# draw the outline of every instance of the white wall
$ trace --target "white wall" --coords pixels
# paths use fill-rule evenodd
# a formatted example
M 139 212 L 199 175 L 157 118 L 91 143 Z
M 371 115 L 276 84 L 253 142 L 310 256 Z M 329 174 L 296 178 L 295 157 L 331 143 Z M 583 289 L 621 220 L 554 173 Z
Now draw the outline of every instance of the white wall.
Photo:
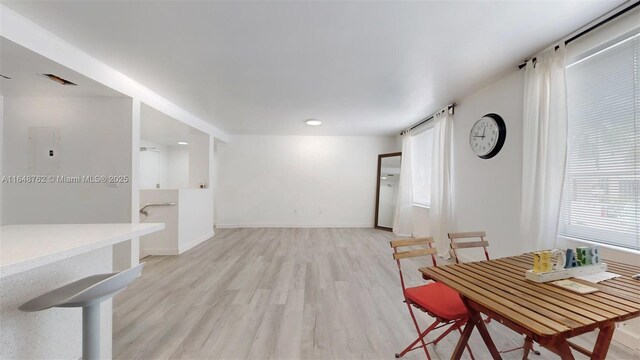
M 490 243 L 490 256 L 497 257 L 520 254 L 522 250 L 519 234 L 522 170 L 522 127 L 524 72 L 513 70 L 498 80 L 473 94 L 458 101 L 455 111 L 453 126 L 453 187 L 454 219 L 450 231 L 463 231 L 486 230 Z M 474 154 L 469 145 L 469 132 L 474 123 L 487 113 L 497 113 L 504 119 L 507 129 L 505 144 L 499 154 L 488 160 L 481 159 Z M 414 235 L 419 236 L 428 236 L 430 232 L 428 221 L 429 208 L 414 207 Z M 470 249 L 462 252 L 470 258 L 480 259 L 484 256 L 480 250 Z
M 91 175 L 125 175 L 131 177 L 131 127 L 132 105 L 131 99 L 111 98 L 22 98 L 4 97 L 4 133 L 3 150 L 4 156 L 3 175 L 31 175 L 28 169 L 29 127 L 61 127 L 60 156 L 60 175 L 74 176 Z M 3 183 L 3 224 L 46 223 L 86 223 L 131 222 L 131 184 L 113 186 L 102 184 L 15 184 Z
M 140 147 L 155 148 L 157 151 L 152 150 L 140 151 L 139 157 L 140 165 L 140 189 L 156 189 L 156 184 L 160 184 L 160 188 L 169 188 L 168 183 L 168 162 L 167 147 L 163 145 L 142 139 L 140 139 Z
M 214 228 L 213 217 L 214 219 L 213 189 L 183 189 L 179 190 L 179 204 L 178 222 L 179 226 L 178 239 L 178 252 L 182 253 L 210 238 L 214 235 Z
M 454 208 L 455 217 L 452 231 L 486 230 L 491 246 L 490 254 L 495 257 L 519 254 L 522 250 L 519 225 L 520 219 L 522 171 L 522 128 L 524 72 L 514 70 L 498 81 L 459 101 L 454 118 L 453 135 L 453 168 Z M 497 113 L 504 119 L 507 130 L 506 140 L 502 149 L 494 158 L 486 160 L 478 158 L 472 151 L 469 145 L 469 132 L 475 121 L 488 113 Z
M 167 161 L 167 175 L 168 187 L 178 189 L 189 188 L 189 161 L 190 157 L 188 148 L 179 144 L 178 146 L 168 146 L 167 153 L 168 156 Z
M 316 227 L 331 226 L 354 227 L 372 227 L 374 218 L 377 164 L 377 154 L 395 151 L 396 143 L 395 137 L 285 136 L 234 136 L 230 144 L 216 143 L 216 223 L 218 227 L 267 226 Z
M 188 175 L 189 179 L 188 183 L 188 187 L 194 189 L 199 189 L 203 183 L 205 188 L 210 188 L 209 168 L 210 164 L 209 142 L 210 140 L 208 134 L 194 132 L 190 134 L 189 138 L 188 161 Z
M 140 189 L 155 189 L 158 183 L 161 189 L 172 189 L 187 188 L 189 180 L 189 151 L 187 146 L 178 145 L 174 146 L 169 146 L 142 139 L 141 140 L 141 146 L 156 148 L 159 151 L 140 151 Z
M 148 207 L 149 216 L 141 216 L 141 222 L 151 223 L 160 222 L 165 223 L 165 229 L 161 231 L 141 237 L 140 248 L 140 256 L 155 255 L 179 255 L 213 236 L 213 206 L 212 195 L 213 189 L 183 189 L 175 190 L 152 189 L 140 191 L 141 204 L 154 203 L 164 203 L 175 202 L 175 206 Z
M 165 227 L 163 230 L 140 237 L 140 258 L 150 255 L 173 255 L 177 254 L 178 244 L 178 214 L 179 208 L 178 199 L 178 190 L 157 189 L 140 190 L 140 201 L 142 205 L 152 203 L 165 203 L 174 202 L 178 205 L 174 206 L 151 207 L 147 208 L 148 216 L 140 215 L 141 222 L 152 223 L 164 223 Z

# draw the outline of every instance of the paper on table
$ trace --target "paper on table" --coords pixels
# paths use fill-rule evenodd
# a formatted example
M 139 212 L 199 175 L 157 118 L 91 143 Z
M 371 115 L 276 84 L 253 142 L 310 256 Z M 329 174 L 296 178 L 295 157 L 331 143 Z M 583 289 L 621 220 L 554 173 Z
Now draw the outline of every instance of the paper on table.
M 597 273 L 588 275 L 576 276 L 575 278 L 583 280 L 594 283 L 596 283 L 618 277 L 621 277 L 621 275 L 609 272 L 600 272 L 602 273 Z
M 593 293 L 599 291 L 599 289 L 595 288 L 579 283 L 569 280 L 559 280 L 551 282 L 551 284 L 555 285 L 562 288 L 569 290 L 576 293 L 582 294 L 586 294 Z

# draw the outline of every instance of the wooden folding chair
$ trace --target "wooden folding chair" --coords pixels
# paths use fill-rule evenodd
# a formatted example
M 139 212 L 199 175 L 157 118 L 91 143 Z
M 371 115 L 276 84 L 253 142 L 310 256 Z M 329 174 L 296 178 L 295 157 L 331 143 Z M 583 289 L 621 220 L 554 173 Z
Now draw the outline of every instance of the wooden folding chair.
M 405 301 L 418 335 L 416 339 L 401 352 L 395 354 L 395 358 L 400 358 L 410 351 L 422 347 L 425 352 L 427 359 L 431 359 L 427 346 L 431 344 L 435 345 L 452 331 L 457 330 L 462 334 L 461 327 L 466 323 L 468 316 L 467 310 L 458 293 L 454 290 L 440 283 L 434 282 L 415 287 L 406 288 L 402 271 L 400 260 L 422 256 L 430 255 L 434 266 L 436 266 L 435 255 L 438 249 L 432 248 L 433 237 L 394 240 L 389 243 L 394 250 L 393 257 L 397 263 Z M 413 311 L 413 306 L 435 318 L 434 322 L 422 332 Z M 432 331 L 445 326 L 449 326 L 444 332 L 433 341 L 426 343 L 424 338 Z M 420 249 L 398 251 L 400 247 L 420 246 Z M 471 350 L 467 344 L 467 349 L 472 359 L 474 359 Z M 416 346 L 419 342 L 422 345 Z
M 457 264 L 461 262 L 458 257 L 457 250 L 461 249 L 476 248 L 482 247 L 487 260 L 490 260 L 487 248 L 489 244 L 487 240 L 485 231 L 477 231 L 473 232 L 466 232 L 448 233 L 448 237 L 450 241 L 450 247 Z M 527 348 L 536 355 L 540 355 L 540 352 L 534 349 L 532 343 L 529 339 L 525 339 L 524 345 L 516 348 L 500 351 L 500 353 L 506 353 L 520 349 L 525 349 L 525 355 L 527 352 Z M 491 317 L 487 317 L 484 322 L 488 323 L 491 321 Z M 479 241 L 469 241 L 466 239 L 472 239 L 474 238 L 479 238 Z
M 482 247 L 484 251 L 485 256 L 487 260 L 490 260 L 487 248 L 489 245 L 488 241 L 485 238 L 487 234 L 483 231 L 478 231 L 474 232 L 468 232 L 448 233 L 448 237 L 450 241 L 450 247 L 454 256 L 456 263 L 460 263 L 456 249 L 472 248 L 477 248 Z M 465 241 L 467 240 L 460 241 L 460 239 L 468 239 L 470 238 L 480 238 L 480 241 Z

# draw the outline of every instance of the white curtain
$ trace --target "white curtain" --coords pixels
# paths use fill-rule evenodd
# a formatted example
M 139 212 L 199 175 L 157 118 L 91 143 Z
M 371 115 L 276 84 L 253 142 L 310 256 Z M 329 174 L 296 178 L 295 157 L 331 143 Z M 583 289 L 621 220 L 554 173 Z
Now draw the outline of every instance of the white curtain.
M 452 216 L 452 187 L 451 168 L 452 146 L 452 117 L 446 109 L 437 113 L 434 117 L 433 150 L 432 157 L 431 184 L 431 201 L 429 213 L 429 220 L 431 235 L 434 239 L 438 250 L 438 255 L 446 258 L 450 258 L 449 249 L 449 244 L 447 233 L 450 228 Z
M 412 134 L 410 130 L 403 134 L 402 143 L 402 151 L 400 175 L 398 193 L 393 226 L 393 233 L 399 236 L 412 236 L 413 232 L 413 191 L 412 176 L 411 149 Z
M 562 46 L 556 51 L 552 48 L 538 55 L 536 62 L 529 61 L 526 65 L 525 76 L 523 128 L 523 168 L 521 222 L 521 238 L 523 242 L 523 251 L 530 251 L 554 248 L 558 227 L 566 158 L 567 134 L 567 118 L 565 68 L 565 50 Z

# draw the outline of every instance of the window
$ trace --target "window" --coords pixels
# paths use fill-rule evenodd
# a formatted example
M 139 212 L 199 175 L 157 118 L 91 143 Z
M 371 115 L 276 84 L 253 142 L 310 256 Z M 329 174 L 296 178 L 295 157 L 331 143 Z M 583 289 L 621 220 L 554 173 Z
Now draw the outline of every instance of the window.
M 432 127 L 413 135 L 411 143 L 412 183 L 413 181 L 413 199 L 414 205 L 424 206 L 429 207 L 431 195 L 431 171 L 432 155 L 433 133 Z
M 632 35 L 628 35 L 582 56 L 567 67 L 568 127 L 568 152 L 559 233 L 566 236 L 633 249 L 640 250 L 639 227 L 640 131 L 640 35 L 637 31 Z

